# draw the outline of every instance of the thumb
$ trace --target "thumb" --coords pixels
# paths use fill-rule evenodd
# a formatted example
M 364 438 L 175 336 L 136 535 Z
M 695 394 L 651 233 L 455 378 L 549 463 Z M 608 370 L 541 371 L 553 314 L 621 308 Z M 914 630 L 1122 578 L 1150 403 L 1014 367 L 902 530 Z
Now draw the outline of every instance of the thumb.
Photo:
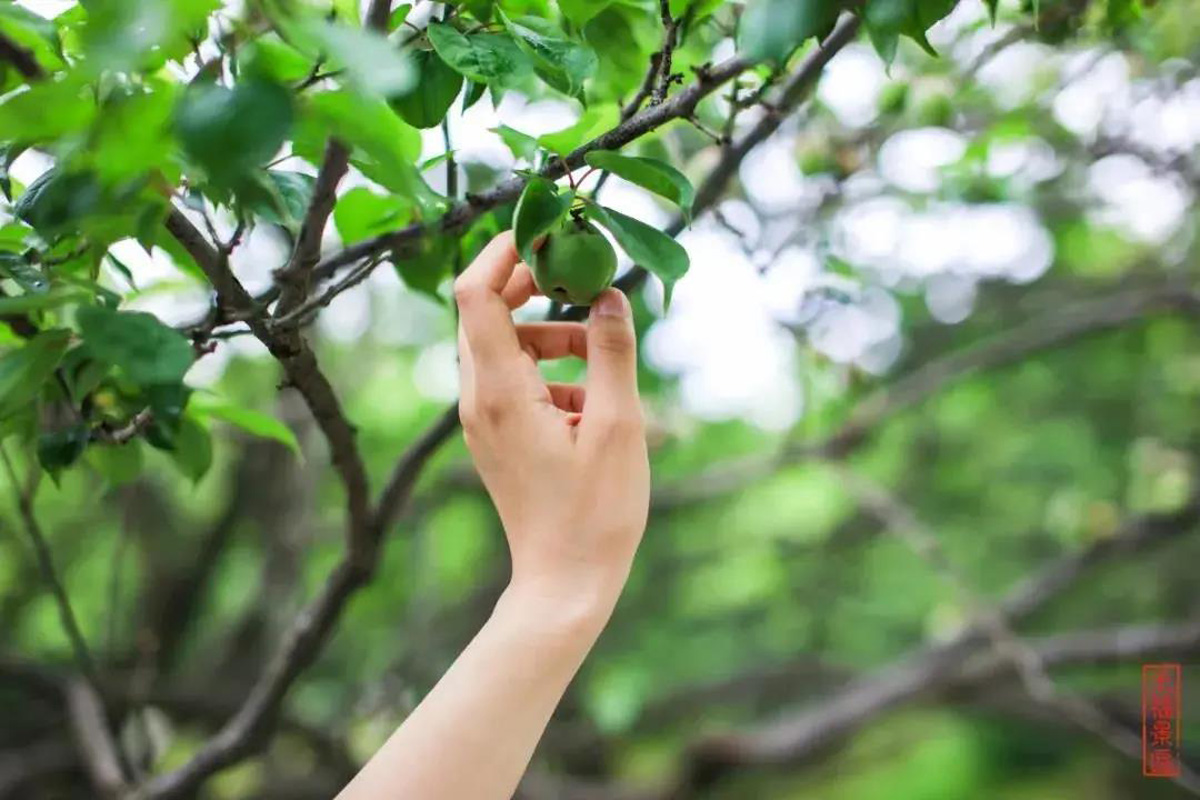
M 605 426 L 626 421 L 637 421 L 641 418 L 637 384 L 637 345 L 630 306 L 626 297 L 618 289 L 606 289 L 593 305 L 588 322 L 587 335 L 587 390 L 583 424 L 587 426 L 590 417 L 595 425 Z

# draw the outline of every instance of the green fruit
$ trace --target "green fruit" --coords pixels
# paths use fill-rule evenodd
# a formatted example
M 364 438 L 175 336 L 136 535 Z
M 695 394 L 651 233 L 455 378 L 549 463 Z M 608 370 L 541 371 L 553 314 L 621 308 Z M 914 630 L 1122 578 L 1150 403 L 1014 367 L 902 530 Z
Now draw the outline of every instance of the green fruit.
M 617 267 L 616 253 L 606 238 L 592 224 L 570 217 L 554 232 L 548 235 L 540 250 L 536 254 L 532 268 L 535 280 L 542 293 L 556 302 L 588 306 L 613 282 Z
M 881 89 L 877 102 L 877 108 L 881 114 L 888 115 L 900 113 L 905 109 L 909 98 L 909 85 L 902 82 L 891 82 Z
M 916 110 L 916 117 L 919 124 L 923 126 L 951 127 L 955 113 L 953 100 L 947 93 L 938 91 L 923 98 L 918 104 Z

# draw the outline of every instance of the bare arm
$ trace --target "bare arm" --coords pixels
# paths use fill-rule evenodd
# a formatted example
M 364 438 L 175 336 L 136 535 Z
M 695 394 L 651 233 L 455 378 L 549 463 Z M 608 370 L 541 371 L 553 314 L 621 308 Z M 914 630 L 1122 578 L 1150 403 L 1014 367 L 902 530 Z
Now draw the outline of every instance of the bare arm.
M 649 473 L 636 380 L 636 346 L 628 302 L 612 289 L 594 306 L 590 323 L 549 323 L 515 326 L 509 312 L 527 301 L 535 289 L 527 267 L 519 264 L 510 233 L 496 238 L 455 284 L 460 313 L 461 411 L 467 444 L 504 525 L 512 559 L 512 577 L 492 616 L 443 678 L 340 796 L 341 800 L 416 798 L 423 800 L 505 800 L 512 795 L 559 700 L 611 614 L 645 527 L 649 497 Z M 587 387 L 545 384 L 537 370 L 536 359 L 572 356 L 588 358 Z

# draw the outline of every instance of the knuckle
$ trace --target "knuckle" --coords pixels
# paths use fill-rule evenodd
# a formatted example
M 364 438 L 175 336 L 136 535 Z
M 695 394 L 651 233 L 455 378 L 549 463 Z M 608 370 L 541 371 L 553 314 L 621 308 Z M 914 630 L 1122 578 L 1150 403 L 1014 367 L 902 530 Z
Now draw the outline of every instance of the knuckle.
M 477 282 L 464 275 L 456 279 L 453 286 L 453 293 L 457 304 L 461 307 L 475 301 L 479 296 L 481 292 L 481 288 Z
M 473 403 L 469 405 L 465 403 L 461 403 L 459 409 L 459 419 L 464 432 L 468 438 L 477 433 L 479 429 L 480 417 Z

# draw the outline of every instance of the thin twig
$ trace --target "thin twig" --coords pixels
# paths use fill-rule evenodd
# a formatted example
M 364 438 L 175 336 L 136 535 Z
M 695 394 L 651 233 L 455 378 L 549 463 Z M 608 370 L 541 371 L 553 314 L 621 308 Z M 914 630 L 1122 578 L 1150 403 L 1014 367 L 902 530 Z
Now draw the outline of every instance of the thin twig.
M 88 682 L 99 694 L 99 683 L 94 661 L 54 562 L 51 550 L 42 530 L 33 506 L 33 501 L 39 482 L 39 472 L 32 468 L 23 486 L 6 448 L 0 447 L 0 458 L 3 462 L 22 522 L 34 551 L 40 572 L 55 601 L 61 624 L 71 646 L 77 669 Z
M 1064 689 L 1054 681 L 1037 651 L 1016 634 L 1002 612 L 982 600 L 980 595 L 946 552 L 938 536 L 920 520 L 913 510 L 878 484 L 836 462 L 826 463 L 839 474 L 841 485 L 847 488 L 861 504 L 931 567 L 941 580 L 950 586 L 963 604 L 972 623 L 983 631 L 996 652 L 1013 666 L 1026 692 L 1037 702 L 1055 710 L 1076 725 L 1092 734 L 1126 757 L 1140 761 L 1143 756 L 1141 739 L 1082 696 Z M 1191 794 L 1200 796 L 1200 776 L 1181 763 L 1173 781 Z
M 23 486 L 5 447 L 0 447 L 0 453 L 16 502 L 19 514 L 34 551 L 39 570 L 54 599 L 62 627 L 70 643 L 75 664 L 80 676 L 71 693 L 73 714 L 80 748 L 97 787 L 103 794 L 116 796 L 124 789 L 126 767 L 112 739 L 110 723 L 106 715 L 95 663 L 55 564 L 51 550 L 42 530 L 33 505 L 41 473 L 32 468 Z

